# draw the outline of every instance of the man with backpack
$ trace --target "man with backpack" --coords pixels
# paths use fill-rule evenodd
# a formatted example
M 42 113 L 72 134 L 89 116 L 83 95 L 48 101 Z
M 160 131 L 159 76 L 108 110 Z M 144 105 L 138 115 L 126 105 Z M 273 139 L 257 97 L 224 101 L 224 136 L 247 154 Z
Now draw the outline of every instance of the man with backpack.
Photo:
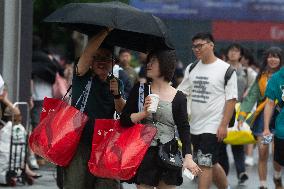
M 228 124 L 232 116 L 237 98 L 237 81 L 236 74 L 229 64 L 216 57 L 214 53 L 214 41 L 213 36 L 209 33 L 197 33 L 192 39 L 192 49 L 196 57 L 199 61 L 189 65 L 186 69 L 184 79 L 177 89 L 184 92 L 189 97 L 188 100 L 191 100 L 190 110 L 191 110 L 190 129 L 195 161 L 202 168 L 202 174 L 199 175 L 198 188 L 203 189 L 210 188 L 213 179 L 219 189 L 224 189 L 229 188 L 226 176 L 224 171 L 218 162 L 218 158 L 220 142 L 226 137 Z
M 250 86 L 249 85 L 248 73 L 246 69 L 242 67 L 242 65 L 240 62 L 243 52 L 242 54 L 243 49 L 242 48 L 239 44 L 235 43 L 230 45 L 227 49 L 227 61 L 234 69 L 235 67 L 237 77 L 238 95 L 238 101 L 241 102 L 246 91 Z M 244 145 L 232 145 L 231 147 L 235 163 L 235 165 L 237 173 L 238 183 L 240 184 L 244 184 L 247 179 L 248 181 L 248 176 L 246 172 L 245 163 L 245 154 Z M 221 146 L 220 151 L 219 162 L 220 164 L 223 168 L 227 176 L 229 172 L 229 163 L 227 151 L 227 145 L 223 143 Z M 232 121 L 230 126 L 233 127 L 234 125 L 235 119 L 235 115 L 232 116 Z

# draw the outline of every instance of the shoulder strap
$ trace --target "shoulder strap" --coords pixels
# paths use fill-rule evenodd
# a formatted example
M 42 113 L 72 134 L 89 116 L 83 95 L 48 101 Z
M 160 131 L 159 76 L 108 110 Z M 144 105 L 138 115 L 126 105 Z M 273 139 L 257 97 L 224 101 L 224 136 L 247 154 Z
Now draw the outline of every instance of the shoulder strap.
M 188 72 L 190 73 L 198 63 L 199 61 L 200 60 L 195 60 L 191 65 Z
M 138 108 L 139 112 L 142 112 L 143 111 L 144 103 L 144 94 L 145 88 L 144 83 L 140 83 L 139 90 L 139 95 L 138 104 Z
M 224 79 L 225 83 L 224 81 L 224 86 L 225 88 L 227 84 L 231 77 L 234 71 L 235 72 L 236 71 L 234 67 L 230 65 L 227 70 L 225 74 Z

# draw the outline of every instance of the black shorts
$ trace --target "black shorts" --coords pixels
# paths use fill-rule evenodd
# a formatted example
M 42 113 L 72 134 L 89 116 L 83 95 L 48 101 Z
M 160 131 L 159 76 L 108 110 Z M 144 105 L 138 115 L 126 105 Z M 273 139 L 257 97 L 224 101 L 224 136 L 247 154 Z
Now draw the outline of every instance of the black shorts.
M 207 167 L 211 167 L 215 164 L 218 163 L 218 157 L 220 145 L 221 143 L 218 142 L 218 137 L 217 139 L 216 134 L 207 133 L 203 133 L 205 134 L 195 135 L 191 134 L 191 140 L 193 147 L 193 156 L 194 160 L 198 165 Z
M 284 139 L 280 139 L 275 136 L 274 137 L 274 161 L 275 161 L 282 166 L 284 166 Z
M 123 181 L 121 182 L 126 182 L 131 184 L 134 183 L 139 185 L 142 184 L 156 187 L 158 186 L 160 181 L 163 181 L 165 184 L 170 185 L 180 186 L 183 182 L 182 173 L 182 169 L 178 170 L 173 170 L 162 167 L 160 165 L 158 154 L 158 147 L 150 147 L 147 152 L 139 167 L 135 176 L 131 179 L 127 181 Z

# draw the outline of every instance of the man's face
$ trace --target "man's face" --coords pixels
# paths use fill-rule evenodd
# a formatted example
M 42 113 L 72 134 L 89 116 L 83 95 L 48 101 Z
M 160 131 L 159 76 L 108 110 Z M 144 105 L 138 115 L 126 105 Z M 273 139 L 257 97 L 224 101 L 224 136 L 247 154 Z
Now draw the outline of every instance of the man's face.
M 192 48 L 193 52 L 197 59 L 201 59 L 205 57 L 210 53 L 213 52 L 214 45 L 213 43 L 206 40 L 201 39 L 197 39 L 193 41 Z
M 93 62 L 92 67 L 93 72 L 97 75 L 102 79 L 105 79 L 108 75 L 112 68 L 112 59 L 111 52 L 109 50 L 100 48 L 96 51 Z
M 234 62 L 236 62 L 240 60 L 241 56 L 241 54 L 240 49 L 239 49 L 235 47 L 234 47 L 230 49 L 229 49 L 228 53 L 227 57 L 228 55 L 228 60 Z
M 120 63 L 122 66 L 126 66 L 130 64 L 131 60 L 131 54 L 127 52 L 123 52 L 125 53 L 120 54 L 119 59 Z

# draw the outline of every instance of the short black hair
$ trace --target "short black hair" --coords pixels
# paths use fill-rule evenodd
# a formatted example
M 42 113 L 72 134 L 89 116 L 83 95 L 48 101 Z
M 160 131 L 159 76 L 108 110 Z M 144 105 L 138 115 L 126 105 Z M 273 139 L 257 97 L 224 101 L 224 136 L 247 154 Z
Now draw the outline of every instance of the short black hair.
M 149 63 L 150 59 L 153 57 L 157 57 L 159 63 L 160 75 L 160 76 L 165 78 L 163 79 L 168 82 L 169 82 L 172 80 L 175 70 L 177 63 L 177 58 L 175 50 L 154 50 L 150 52 L 147 57 L 147 63 Z
M 199 39 L 209 41 L 207 42 L 211 42 L 215 43 L 215 41 L 212 34 L 208 32 L 202 32 L 198 33 L 192 37 L 192 42 Z
M 124 53 L 128 53 L 131 54 L 131 51 L 129 49 L 121 48 L 119 52 L 119 56 L 120 55 Z
M 246 48 L 243 48 L 243 52 L 242 57 L 243 57 L 248 60 L 248 64 L 249 66 L 254 65 L 256 64 L 255 59 L 252 53 L 252 51 Z
M 236 43 L 233 43 L 229 45 L 227 49 L 227 55 L 228 53 L 231 49 L 235 49 L 234 48 L 239 50 L 242 57 L 243 53 L 243 48 L 240 44 Z

